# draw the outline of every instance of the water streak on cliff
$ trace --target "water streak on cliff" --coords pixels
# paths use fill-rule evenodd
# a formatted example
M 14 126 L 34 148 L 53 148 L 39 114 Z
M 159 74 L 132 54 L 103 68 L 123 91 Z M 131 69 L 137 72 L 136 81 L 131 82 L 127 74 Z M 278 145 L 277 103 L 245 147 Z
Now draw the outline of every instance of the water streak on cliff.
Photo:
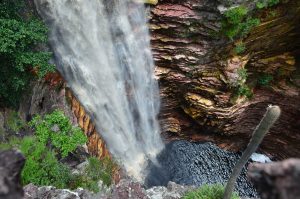
M 140 179 L 147 159 L 155 159 L 156 154 L 162 150 L 163 146 L 160 136 L 159 126 L 156 118 L 159 108 L 159 101 L 158 86 L 153 74 L 153 62 L 149 44 L 149 39 L 144 7 L 140 4 L 125 0 L 91 0 L 87 1 L 81 0 L 35 0 L 37 10 L 49 26 L 50 30 L 50 42 L 54 52 L 58 68 L 75 94 L 95 123 L 98 131 L 104 139 L 111 154 L 124 165 L 125 169 L 133 176 Z

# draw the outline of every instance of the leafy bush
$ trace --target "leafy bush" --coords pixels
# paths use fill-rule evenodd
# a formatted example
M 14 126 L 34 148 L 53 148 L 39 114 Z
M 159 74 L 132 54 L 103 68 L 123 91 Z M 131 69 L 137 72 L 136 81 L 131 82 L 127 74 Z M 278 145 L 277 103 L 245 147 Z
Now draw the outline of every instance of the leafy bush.
M 236 45 L 234 49 L 234 51 L 236 54 L 240 54 L 243 53 L 246 49 L 246 47 L 244 43 L 241 42 L 237 44 Z
M 71 174 L 70 168 L 59 162 L 57 156 L 66 157 L 69 152 L 73 152 L 77 146 L 85 143 L 87 139 L 83 132 L 78 127 L 72 127 L 70 120 L 64 115 L 62 111 L 57 110 L 43 117 L 37 116 L 28 124 L 36 129 L 33 137 L 16 138 L 12 137 L 7 143 L 0 143 L 0 150 L 2 149 L 19 148 L 26 158 L 26 162 L 21 174 L 22 182 L 25 185 L 31 183 L 41 186 L 46 186 L 50 185 L 59 188 L 64 188 L 75 189 L 79 187 L 85 188 L 95 192 L 99 191 L 98 183 L 101 179 L 106 186 L 111 185 L 112 181 L 113 172 L 116 165 L 110 158 L 106 158 L 99 160 L 93 157 L 88 159 L 88 164 L 82 173 L 76 174 Z
M 51 53 L 38 50 L 38 45 L 47 42 L 47 29 L 40 19 L 34 16 L 32 12 L 26 8 L 25 0 L 1 0 L 0 5 L 1 9 L 0 14 L 0 74 L 1 72 L 0 81 L 0 106 L 17 106 L 20 96 L 27 86 L 29 81 L 34 77 L 33 71 L 37 71 L 39 77 L 43 77 L 46 73 L 54 71 L 55 67 L 47 62 L 51 58 Z
M 0 143 L 0 149 L 6 149 L 15 148 L 19 149 L 23 153 L 26 158 L 26 161 L 22 171 L 21 176 L 22 184 L 25 185 L 31 183 L 42 186 L 46 186 L 50 185 L 54 186 L 58 188 L 67 188 L 71 176 L 69 168 L 57 160 L 55 152 L 50 150 L 42 143 L 38 141 L 35 137 L 31 137 L 17 138 L 13 137 L 6 143 Z
M 246 85 L 246 81 L 248 77 L 247 69 L 243 68 L 239 68 L 237 72 L 239 76 L 239 78 L 237 82 L 237 84 L 235 88 L 235 93 L 239 96 L 246 96 L 248 98 L 252 98 L 253 96 L 252 90 Z
M 80 187 L 87 189 L 94 192 L 99 192 L 98 182 L 101 180 L 107 186 L 111 185 L 112 181 L 113 171 L 116 166 L 115 164 L 111 159 L 107 158 L 100 160 L 94 157 L 92 157 L 88 159 L 88 164 L 87 166 L 82 173 L 73 176 L 73 178 L 71 181 L 70 185 L 72 189 L 74 189 Z
M 253 93 L 251 89 L 246 85 L 240 85 L 237 89 L 237 94 L 240 96 L 245 96 L 250 99 L 251 98 L 253 97 Z
M 247 69 L 243 68 L 239 68 L 237 71 L 237 72 L 239 76 L 239 80 L 238 84 L 243 84 L 246 80 L 248 76 Z
M 73 127 L 70 121 L 64 114 L 62 111 L 57 110 L 47 115 L 43 119 L 40 115 L 33 118 L 29 125 L 35 128 L 35 135 L 39 141 L 45 145 L 50 144 L 62 157 L 66 157 L 69 153 L 75 150 L 78 145 L 82 145 L 87 142 L 87 138 L 79 127 Z
M 248 12 L 249 12 L 247 8 L 243 6 L 239 6 L 228 10 L 224 13 L 224 18 L 222 22 L 222 31 L 226 36 L 232 40 L 237 37 L 240 38 L 245 36 L 250 32 L 252 28 L 258 25 L 259 25 L 260 21 L 259 19 L 253 18 L 249 16 Z
M 35 133 L 33 137 L 17 138 L 10 138 L 9 142 L 0 144 L 0 149 L 19 148 L 26 157 L 26 162 L 21 175 L 23 184 L 35 183 L 35 185 L 46 186 L 51 185 L 60 188 L 64 188 L 75 189 L 79 187 L 85 188 L 91 191 L 98 192 L 99 190 L 98 182 L 102 180 L 104 184 L 108 186 L 111 185 L 112 181 L 113 172 L 116 165 L 111 159 L 107 158 L 100 160 L 96 158 L 89 158 L 87 166 L 82 173 L 76 174 L 71 174 L 70 168 L 59 162 L 58 157 L 66 157 L 68 153 L 72 152 L 80 145 L 84 144 L 87 140 L 87 139 L 83 132 L 77 127 L 73 127 L 69 119 L 64 114 L 62 111 L 57 110 L 49 114 L 45 115 L 44 117 L 38 116 L 34 117 L 28 124 L 35 129 Z
M 268 86 L 273 79 L 273 76 L 269 74 L 264 73 L 260 75 L 258 79 L 258 84 L 262 86 Z
M 224 191 L 225 189 L 223 185 L 217 184 L 213 184 L 215 185 L 204 185 L 202 186 L 198 189 L 194 191 L 189 192 L 182 198 L 185 199 L 222 199 L 223 197 Z M 239 197 L 237 193 L 233 193 L 231 199 L 239 199 Z
M 50 150 L 42 143 L 35 140 L 35 138 L 29 138 L 31 137 L 22 139 L 20 146 L 20 149 L 26 158 L 26 162 L 21 174 L 22 180 L 22 184 L 26 185 L 27 184 L 32 183 L 36 185 L 44 186 L 48 186 L 50 185 L 54 186 L 58 188 L 66 188 L 71 176 L 69 168 L 58 161 L 56 157 L 54 152 Z
M 256 7 L 259 9 L 261 9 L 271 7 L 276 5 L 281 2 L 279 1 L 281 0 L 260 0 L 256 3 Z

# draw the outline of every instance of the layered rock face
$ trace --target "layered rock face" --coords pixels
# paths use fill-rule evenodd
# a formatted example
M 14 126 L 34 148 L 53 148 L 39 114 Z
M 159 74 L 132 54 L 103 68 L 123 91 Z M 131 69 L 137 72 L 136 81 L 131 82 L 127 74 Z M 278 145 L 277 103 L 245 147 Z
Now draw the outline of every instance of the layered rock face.
M 253 130 L 261 118 L 268 104 L 275 104 L 280 106 L 283 111 L 282 117 L 271 130 L 261 147 L 263 151 L 280 158 L 293 157 L 300 157 L 300 128 L 299 66 L 296 58 L 300 44 L 300 2 L 296 0 L 287 1 L 271 8 L 257 11 L 254 15 L 262 21 L 245 39 L 237 41 L 230 41 L 221 35 L 216 36 L 216 32 L 220 32 L 222 17 L 221 11 L 226 5 L 226 1 L 207 0 L 161 0 L 157 5 L 151 8 L 150 23 L 153 53 L 157 67 L 156 74 L 160 82 L 162 101 L 162 111 L 160 117 L 163 131 L 175 136 L 196 140 L 206 140 L 213 141 L 223 148 L 239 150 L 246 146 Z M 241 77 L 240 71 L 246 69 L 248 78 L 244 81 L 251 89 L 254 96 L 250 99 L 236 95 L 236 89 L 234 85 Z M 240 56 L 233 52 L 234 44 L 242 41 L 245 45 L 245 50 Z M 271 83 L 267 86 L 259 86 L 258 82 L 262 80 L 265 73 L 272 77 Z M 256 5 L 246 4 L 250 10 Z M 247 1 L 237 1 L 242 4 Z

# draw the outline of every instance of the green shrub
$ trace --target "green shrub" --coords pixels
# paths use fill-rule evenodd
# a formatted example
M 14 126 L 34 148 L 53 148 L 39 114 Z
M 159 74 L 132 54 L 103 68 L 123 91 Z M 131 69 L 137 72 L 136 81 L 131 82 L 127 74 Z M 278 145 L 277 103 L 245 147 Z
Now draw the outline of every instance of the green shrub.
M 262 9 L 274 6 L 280 3 L 280 0 L 259 0 L 256 4 L 256 6 L 258 9 Z
M 62 111 L 57 110 L 47 115 L 43 119 L 40 115 L 33 118 L 29 125 L 35 129 L 35 134 L 39 142 L 44 143 L 42 144 L 46 145 L 50 143 L 52 147 L 53 145 L 54 150 L 58 152 L 62 157 L 66 157 L 69 153 L 74 151 L 77 147 L 77 146 L 85 144 L 87 142 L 87 138 L 79 127 L 73 127 L 70 121 L 64 114 Z
M 240 96 L 245 96 L 250 99 L 251 98 L 253 97 L 253 93 L 252 91 L 247 85 L 243 84 L 244 85 L 240 85 L 237 89 L 237 94 Z
M 237 71 L 237 72 L 239 76 L 239 80 L 238 84 L 242 84 L 246 81 L 248 76 L 247 69 L 243 68 L 239 68 Z
M 17 148 L 25 155 L 26 159 L 25 165 L 21 173 L 21 177 L 23 185 L 31 183 L 40 186 L 46 186 L 50 185 L 59 188 L 75 189 L 79 187 L 85 188 L 91 191 L 98 192 L 99 190 L 98 183 L 101 179 L 106 186 L 111 185 L 112 181 L 113 172 L 117 165 L 109 158 L 106 158 L 99 160 L 93 157 L 88 159 L 88 164 L 81 174 L 71 174 L 70 168 L 62 163 L 60 163 L 57 157 L 65 157 L 69 152 L 73 152 L 77 146 L 85 143 L 87 139 L 81 130 L 72 126 L 68 118 L 60 111 L 57 110 L 43 117 L 37 115 L 29 124 L 36 129 L 33 137 L 16 138 L 12 137 L 8 142 L 0 143 L 0 150 L 3 149 Z
M 21 141 L 20 148 L 21 152 L 25 155 L 26 159 L 25 165 L 21 173 L 22 183 L 24 185 L 31 183 L 41 186 L 54 186 L 58 188 L 67 188 L 67 185 L 70 179 L 70 172 L 69 168 L 58 161 L 56 157 L 54 152 L 50 150 L 42 143 L 35 140 L 35 138 L 29 138 L 25 138 Z
M 32 70 L 37 71 L 39 77 L 43 77 L 46 73 L 54 71 L 55 67 L 48 63 L 51 56 L 51 53 L 44 51 L 38 49 L 39 44 L 46 43 L 47 39 L 47 29 L 43 23 L 27 8 L 24 0 L 1 0 L 0 5 L 1 9 L 0 14 L 0 90 L 0 106 L 17 106 L 21 95 L 27 87 L 29 82 L 34 76 Z
M 44 144 L 40 142 L 34 137 L 30 137 L 18 138 L 12 137 L 9 142 L 0 144 L 0 149 L 5 149 L 16 148 L 20 150 L 24 155 L 26 157 L 26 161 L 21 174 L 21 180 L 23 185 L 27 184 L 32 183 L 39 186 L 54 186 L 58 188 L 68 188 L 68 183 L 71 177 L 69 168 L 57 160 L 55 152 L 48 149 Z
M 239 54 L 243 53 L 246 49 L 246 47 L 244 43 L 241 42 L 237 44 L 236 45 L 234 49 L 234 52 L 239 55 Z
M 116 165 L 111 159 L 107 158 L 100 160 L 94 157 L 92 157 L 88 159 L 88 164 L 87 166 L 82 173 L 75 175 L 71 181 L 70 185 L 72 189 L 77 189 L 75 188 L 81 187 L 97 193 L 98 192 L 99 192 L 98 182 L 101 180 L 106 186 L 110 186 L 112 182 L 113 172 Z
M 19 115 L 18 112 L 14 111 L 10 111 L 12 112 L 9 112 L 6 123 L 8 128 L 14 132 L 19 132 L 22 128 L 26 126 L 25 121 L 22 120 Z
M 273 80 L 273 76 L 269 74 L 264 73 L 260 75 L 258 79 L 258 84 L 262 86 L 268 86 L 271 82 Z
M 224 191 L 225 189 L 223 185 L 217 184 L 213 184 L 215 185 L 204 185 L 202 186 L 198 189 L 194 191 L 189 192 L 182 198 L 185 199 L 222 199 L 223 197 Z M 231 198 L 232 199 L 239 199 L 239 197 L 237 193 L 234 193 Z
M 228 10 L 224 13 L 224 17 L 222 23 L 222 31 L 226 36 L 232 40 L 235 38 L 240 38 L 244 37 L 250 32 L 252 28 L 260 24 L 260 20 L 258 19 L 250 17 L 248 12 L 249 12 L 247 8 L 243 6 L 239 6 Z

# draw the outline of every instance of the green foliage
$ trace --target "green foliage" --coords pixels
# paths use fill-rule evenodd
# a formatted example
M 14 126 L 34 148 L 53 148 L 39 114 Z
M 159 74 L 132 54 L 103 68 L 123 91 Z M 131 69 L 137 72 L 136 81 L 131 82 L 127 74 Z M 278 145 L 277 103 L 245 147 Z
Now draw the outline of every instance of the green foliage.
M 247 8 L 243 6 L 239 6 L 228 10 L 224 13 L 224 18 L 222 22 L 222 31 L 226 36 L 232 40 L 235 38 L 240 38 L 244 37 L 250 32 L 252 28 L 260 24 L 260 20 L 255 18 L 253 18 L 247 13 L 249 12 Z
M 245 96 L 250 99 L 251 98 L 253 97 L 253 93 L 251 89 L 246 85 L 244 84 L 245 85 L 240 85 L 237 89 L 237 94 L 240 96 Z
M 3 149 L 17 148 L 26 156 L 26 162 L 21 174 L 22 182 L 25 185 L 31 183 L 41 186 L 46 186 L 50 185 L 59 188 L 65 188 L 74 189 L 81 187 L 88 189 L 95 192 L 99 191 L 98 183 L 101 179 L 105 185 L 110 185 L 112 182 L 113 171 L 116 165 L 111 159 L 107 158 L 100 160 L 94 158 L 90 158 L 86 167 L 81 174 L 71 174 L 70 168 L 58 161 L 57 157 L 64 157 L 75 150 L 77 146 L 85 143 L 87 139 L 81 130 L 76 127 L 72 127 L 70 120 L 64 115 L 62 111 L 57 110 L 43 117 L 37 116 L 28 124 L 36 129 L 33 137 L 16 138 L 12 137 L 7 143 L 0 143 L 0 150 Z M 16 117 L 15 112 L 13 117 Z
M 72 189 L 74 189 L 80 187 L 87 189 L 96 193 L 99 192 L 98 182 L 101 180 L 106 186 L 110 186 L 112 182 L 113 171 L 116 166 L 116 165 L 111 159 L 107 158 L 100 160 L 94 157 L 92 157 L 88 159 L 89 163 L 82 173 L 75 175 L 71 181 L 70 185 Z
M 239 76 L 239 78 L 237 82 L 236 91 L 235 90 L 236 95 L 241 96 L 245 96 L 250 99 L 251 98 L 253 97 L 253 93 L 251 89 L 246 85 L 246 81 L 248 77 L 247 69 L 243 68 L 239 68 L 237 72 Z
M 280 3 L 280 0 L 259 0 L 256 4 L 256 6 L 258 9 L 262 9 L 274 6 Z
M 62 111 L 57 110 L 47 115 L 43 118 L 39 116 L 34 117 L 32 121 L 29 124 L 30 126 L 35 128 L 35 134 L 39 142 L 43 143 L 46 146 L 49 142 L 53 146 L 56 151 L 62 155 L 62 157 L 66 157 L 69 153 L 75 150 L 78 145 L 82 145 L 87 142 L 87 138 L 79 127 L 73 127 L 70 121 L 64 114 Z
M 213 184 L 215 185 L 204 185 L 198 189 L 194 191 L 189 192 L 182 198 L 185 199 L 221 199 L 223 198 L 224 190 L 225 189 L 223 185 L 217 184 Z M 239 197 L 237 193 L 234 193 L 231 198 L 232 199 L 239 199 Z
M 21 142 L 20 149 L 26 158 L 26 162 L 21 174 L 22 179 L 22 183 L 25 185 L 31 183 L 42 186 L 47 186 L 51 185 L 60 188 L 66 188 L 70 178 L 70 171 L 67 166 L 63 165 L 64 164 L 58 162 L 54 152 L 50 150 L 42 143 L 38 141 L 33 138 L 24 138 Z
M 260 75 L 258 79 L 258 84 L 262 86 L 268 86 L 271 82 L 273 80 L 273 76 L 269 74 L 264 73 Z
M 240 70 L 239 68 L 237 72 L 239 76 L 239 83 L 238 81 L 239 84 L 243 84 L 246 80 L 248 76 L 247 69 L 243 68 L 240 68 Z
M 32 70 L 37 71 L 39 77 L 43 77 L 46 73 L 54 71 L 55 67 L 47 62 L 51 58 L 51 53 L 38 50 L 38 45 L 47 42 L 47 27 L 27 9 L 23 0 L 1 0 L 0 5 L 1 9 L 0 14 L 0 74 L 1 72 L 0 81 L 0 105 L 5 106 L 16 106 L 20 98 L 20 96 L 27 86 L 29 81 L 34 77 Z
M 234 49 L 234 51 L 236 54 L 240 54 L 243 53 L 246 49 L 246 47 L 244 43 L 241 42 L 237 44 L 236 45 Z
M 31 183 L 42 186 L 46 186 L 50 185 L 54 186 L 58 188 L 67 188 L 67 186 L 71 176 L 69 168 L 57 160 L 55 152 L 48 149 L 44 144 L 40 142 L 34 137 L 30 137 L 18 138 L 12 137 L 8 142 L 0 144 L 0 149 L 5 149 L 16 148 L 20 150 L 24 155 L 26 157 L 26 161 L 23 169 L 21 175 L 22 184 L 25 185 Z
M 88 140 L 80 129 L 72 126 L 68 118 L 64 115 L 62 111 L 57 110 L 43 117 L 37 116 L 28 124 L 36 129 L 33 137 L 16 138 L 12 137 L 8 142 L 0 143 L 0 150 L 14 148 L 20 149 L 26 158 L 26 162 L 21 174 L 22 182 L 25 185 L 33 182 L 35 185 L 44 186 L 52 185 L 58 188 L 64 188 L 75 189 L 79 187 L 85 188 L 95 192 L 99 192 L 98 182 L 101 180 L 107 186 L 111 185 L 113 176 L 113 172 L 117 166 L 110 158 L 105 158 L 101 160 L 92 157 L 88 159 L 88 163 L 84 170 L 78 174 L 71 174 L 70 168 L 59 162 L 57 157 L 64 157 L 75 150 L 77 146 L 85 143 Z
M 6 123 L 9 129 L 13 131 L 14 132 L 18 132 L 26 125 L 25 123 L 20 117 L 16 111 L 13 111 L 9 113 L 7 119 Z

